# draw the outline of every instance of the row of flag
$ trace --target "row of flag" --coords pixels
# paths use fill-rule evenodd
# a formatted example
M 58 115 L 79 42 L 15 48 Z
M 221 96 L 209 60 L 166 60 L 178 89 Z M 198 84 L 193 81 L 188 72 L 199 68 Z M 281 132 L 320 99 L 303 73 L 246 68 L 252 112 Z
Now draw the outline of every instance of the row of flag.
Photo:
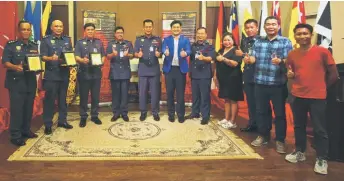
M 243 23 L 247 20 L 253 18 L 251 6 L 250 1 L 241 1 L 236 1 L 232 2 L 231 9 L 229 17 L 229 25 L 226 25 L 226 18 L 223 1 L 220 1 L 219 11 L 218 16 L 218 24 L 216 34 L 215 44 L 215 48 L 217 51 L 222 47 L 221 40 L 223 33 L 228 32 L 232 32 L 235 44 L 239 46 L 240 45 L 239 30 L 239 22 Z M 314 30 L 318 35 L 317 44 L 323 46 L 327 48 L 332 52 L 332 33 L 331 18 L 330 1 L 320 1 L 318 12 L 316 20 L 316 25 L 314 26 Z M 302 23 L 306 23 L 306 17 L 305 10 L 304 1 L 293 1 L 289 30 L 288 34 L 291 41 L 294 46 L 296 46 L 293 30 L 296 24 Z M 261 9 L 259 25 L 259 36 L 266 36 L 263 24 L 268 14 L 267 1 L 261 1 Z M 279 23 L 281 26 L 281 14 L 280 5 L 279 1 L 273 1 L 270 15 L 277 17 L 280 20 Z M 244 26 L 242 24 L 242 38 L 246 38 L 246 34 L 244 30 Z M 243 12 L 242 16 L 238 16 L 238 12 Z M 282 35 L 281 27 L 278 34 Z M 239 7 L 237 3 L 237 2 L 239 3 Z
M 30 40 L 38 41 L 47 34 L 50 34 L 50 28 L 47 28 L 50 26 L 51 20 L 51 12 L 52 8 L 51 1 L 47 1 L 43 12 L 42 14 L 42 10 L 43 6 L 41 1 L 35 1 L 34 8 L 32 8 L 32 1 L 28 1 L 24 4 L 26 4 L 24 12 L 24 20 L 29 21 L 32 25 L 32 35 L 30 38 Z

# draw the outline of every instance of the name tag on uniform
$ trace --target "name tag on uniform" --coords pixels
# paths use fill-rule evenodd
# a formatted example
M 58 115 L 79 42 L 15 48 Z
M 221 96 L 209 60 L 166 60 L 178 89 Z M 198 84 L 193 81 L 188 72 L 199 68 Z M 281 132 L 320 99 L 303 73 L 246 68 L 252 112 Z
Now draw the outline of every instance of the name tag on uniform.
M 124 56 L 124 52 L 122 51 L 120 51 L 120 58 L 123 58 Z
M 93 66 L 98 66 L 103 65 L 102 58 L 100 53 L 91 53 L 90 56 L 90 61 L 91 59 L 90 64 Z
M 199 55 L 200 57 L 200 52 L 198 50 L 195 55 L 195 59 L 198 59 Z
M 152 45 L 149 50 L 152 52 L 154 51 L 154 49 Z

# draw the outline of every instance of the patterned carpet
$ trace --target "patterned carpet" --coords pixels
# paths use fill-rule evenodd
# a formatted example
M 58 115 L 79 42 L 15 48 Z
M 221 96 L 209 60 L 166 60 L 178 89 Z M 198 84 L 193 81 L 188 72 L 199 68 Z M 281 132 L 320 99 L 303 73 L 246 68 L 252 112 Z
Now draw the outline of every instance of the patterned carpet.
M 43 161 L 47 160 L 51 161 L 94 160 L 191 160 L 214 159 L 264 159 L 256 153 L 242 140 L 230 131 L 220 128 L 216 124 L 217 119 L 212 119 L 212 122 L 204 126 L 200 124 L 200 120 L 188 120 L 182 124 L 177 122 L 171 123 L 168 120 L 166 114 L 161 113 L 161 121 L 155 122 L 150 114 L 145 122 L 139 122 L 140 112 L 129 112 L 130 122 L 124 122 L 121 118 L 116 122 L 110 122 L 113 113 L 105 112 L 101 112 L 99 116 L 103 123 L 102 125 L 96 125 L 89 120 L 85 128 L 78 127 L 80 116 L 75 112 L 69 112 L 67 120 L 75 127 L 69 131 L 61 128 L 56 128 L 55 122 L 52 135 L 47 136 L 43 134 L 44 129 L 43 127 L 38 131 L 39 137 L 36 139 L 28 140 L 27 145 L 18 149 L 14 154 L 9 157 L 8 161 L 27 161 L 32 160 Z M 55 114 L 55 121 L 57 117 Z

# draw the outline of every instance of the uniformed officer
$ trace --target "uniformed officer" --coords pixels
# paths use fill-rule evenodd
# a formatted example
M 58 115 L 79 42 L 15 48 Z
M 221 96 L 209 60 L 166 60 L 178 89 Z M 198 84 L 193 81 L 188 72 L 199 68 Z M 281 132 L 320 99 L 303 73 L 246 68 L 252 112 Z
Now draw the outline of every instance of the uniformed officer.
M 80 104 L 80 117 L 81 117 L 79 125 L 81 127 L 85 127 L 87 118 L 88 116 L 87 111 L 88 95 L 91 91 L 91 121 L 98 125 L 102 124 L 101 120 L 98 117 L 99 100 L 100 92 L 100 88 L 102 75 L 101 66 L 94 66 L 90 65 L 90 53 L 100 53 L 103 63 L 105 59 L 105 53 L 104 49 L 103 44 L 100 39 L 95 38 L 95 25 L 92 23 L 86 23 L 84 26 L 86 37 L 76 42 L 75 49 L 75 56 L 76 60 L 79 64 L 79 68 L 77 76 L 79 84 Z
M 160 37 L 152 35 L 154 25 L 153 20 L 147 19 L 143 21 L 143 29 L 145 34 L 137 38 L 135 42 L 135 57 L 139 58 L 138 77 L 139 75 L 139 105 L 141 113 L 140 120 L 143 121 L 147 118 L 147 92 L 149 86 L 151 97 L 151 106 L 153 117 L 156 122 L 160 120 L 159 114 L 160 88 L 160 66 L 158 58 L 161 56 L 161 41 Z
M 124 32 L 124 28 L 118 25 L 115 29 L 114 37 L 115 35 L 115 40 L 109 42 L 106 50 L 107 56 L 110 61 L 110 67 L 109 78 L 111 82 L 112 94 L 112 106 L 113 116 L 111 121 L 115 121 L 119 119 L 121 115 L 124 121 L 129 121 L 128 112 L 128 101 L 129 81 L 131 76 L 131 72 L 129 59 L 133 58 L 133 46 L 131 42 L 123 39 Z
M 18 25 L 18 29 L 19 33 L 18 39 L 13 41 L 8 41 L 4 49 L 2 60 L 3 65 L 7 69 L 5 83 L 5 87 L 8 89 L 10 98 L 10 140 L 14 145 L 21 146 L 25 145 L 25 138 L 35 138 L 38 136 L 30 130 L 30 125 L 32 116 L 34 99 L 37 85 L 36 80 L 36 74 L 33 72 L 28 72 L 23 70 L 23 64 L 26 54 L 38 54 L 38 45 L 34 42 L 28 40 L 31 34 L 31 24 L 26 21 L 20 21 Z
M 43 61 L 45 61 L 45 70 L 43 86 L 45 91 L 45 97 L 43 103 L 43 119 L 45 127 L 45 134 L 52 134 L 52 120 L 54 112 L 54 104 L 57 97 L 58 101 L 58 109 L 59 113 L 58 122 L 58 127 L 62 127 L 67 129 L 71 129 L 74 127 L 72 125 L 68 124 L 66 119 L 67 115 L 67 106 L 66 99 L 69 81 L 70 71 L 69 67 L 60 66 L 61 62 L 61 57 L 62 52 L 68 51 L 72 51 L 73 49 L 70 37 L 63 35 L 63 23 L 59 20 L 54 20 L 51 25 L 52 35 L 48 35 L 44 37 L 40 46 L 41 51 L 40 51 L 43 57 Z
M 202 115 L 201 125 L 208 124 L 210 117 L 210 110 L 211 104 L 210 95 L 211 85 L 212 71 L 211 62 L 215 57 L 215 50 L 213 46 L 208 43 L 206 39 L 207 35 L 206 28 L 202 27 L 197 29 L 196 36 L 196 42 L 192 44 L 191 50 L 190 61 L 190 73 L 192 89 L 192 111 L 190 115 L 186 116 L 186 119 L 200 118 L 200 111 Z

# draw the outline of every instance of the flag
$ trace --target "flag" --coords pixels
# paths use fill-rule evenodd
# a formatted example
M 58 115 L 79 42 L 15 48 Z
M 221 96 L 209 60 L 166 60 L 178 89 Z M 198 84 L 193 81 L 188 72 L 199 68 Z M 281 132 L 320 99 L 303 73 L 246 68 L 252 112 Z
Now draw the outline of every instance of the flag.
M 41 29 L 42 37 L 43 37 L 47 34 L 52 34 L 48 32 L 50 32 L 49 24 L 50 25 L 51 23 L 51 14 L 52 8 L 51 1 L 47 1 L 46 5 L 43 12 L 41 22 Z
M 245 30 L 243 25 L 246 20 L 251 19 L 253 18 L 252 14 L 252 10 L 250 1 L 238 1 L 238 12 L 243 12 L 243 15 L 239 15 L 238 20 L 239 18 L 239 25 L 242 26 L 238 28 L 240 29 L 241 27 L 242 33 L 242 37 L 247 37 Z
M 35 9 L 34 7 L 32 22 L 31 22 L 33 26 L 34 32 L 34 39 L 35 41 L 39 41 L 41 36 L 41 1 L 36 1 L 35 4 Z
M 224 18 L 224 5 L 222 0 L 220 3 L 218 14 L 218 19 L 217 17 L 218 22 L 216 34 L 215 45 L 215 50 L 218 51 L 222 46 L 222 36 L 226 26 L 225 27 Z
M 26 21 L 30 22 L 32 25 L 34 17 L 33 16 L 31 1 L 27 1 L 26 4 L 24 15 L 24 18 L 22 18 Z M 29 40 L 33 41 L 34 40 L 35 32 L 33 26 L 31 26 L 31 35 L 29 39 Z
M 332 53 L 332 34 L 331 15 L 330 2 L 328 1 L 320 1 L 320 2 L 316 19 L 316 24 L 314 30 L 318 35 L 317 36 L 317 44 L 326 48 Z
M 18 16 L 17 12 L 18 12 L 17 2 L 13 1 L 0 1 L 0 18 L 0 24 L 6 26 L 2 26 L 0 30 L 0 62 L 2 61 L 2 57 L 4 48 L 6 44 L 9 40 L 15 40 L 16 38 L 17 26 L 18 20 Z M 0 107 L 10 108 L 9 107 L 9 97 L 7 89 L 3 86 L 5 81 L 6 69 L 2 66 L 0 66 L 0 93 L 1 91 L 0 98 Z M 1 126 L 3 124 L 1 123 L 0 123 Z
M 259 30 L 258 34 L 261 36 L 266 36 L 266 33 L 264 27 L 264 22 L 265 20 L 268 16 L 268 14 L 267 1 L 262 1 L 261 4 L 261 9 L 259 25 Z
M 296 47 L 296 42 L 294 37 L 294 33 L 293 30 L 296 25 L 300 23 L 306 23 L 305 10 L 304 6 L 304 2 L 302 1 L 294 1 L 293 4 L 291 15 L 291 19 L 289 29 L 289 39 L 291 40 L 293 47 Z
M 239 29 L 238 22 L 238 18 L 237 7 L 236 2 L 233 2 L 232 4 L 231 13 L 230 26 L 232 27 L 230 27 L 233 37 L 234 43 L 239 46 L 240 46 Z
M 273 1 L 271 12 L 271 15 L 274 16 L 278 19 L 279 19 L 279 24 L 281 28 L 281 16 L 280 7 L 279 1 Z M 281 29 L 280 27 L 278 34 L 281 36 L 282 34 Z M 263 21 L 265 21 L 264 19 Z

